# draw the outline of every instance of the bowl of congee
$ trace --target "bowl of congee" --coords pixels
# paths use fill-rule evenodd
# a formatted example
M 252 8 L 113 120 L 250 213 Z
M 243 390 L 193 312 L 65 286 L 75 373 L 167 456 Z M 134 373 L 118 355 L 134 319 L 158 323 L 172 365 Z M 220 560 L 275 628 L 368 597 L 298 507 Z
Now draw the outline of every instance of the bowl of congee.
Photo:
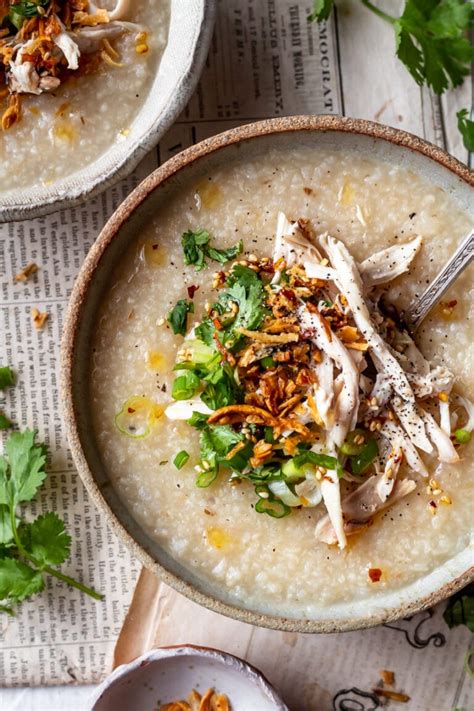
M 150 175 L 115 212 L 89 253 L 73 291 L 63 337 L 62 392 L 70 445 L 79 473 L 104 518 L 142 562 L 175 589 L 211 609 L 246 622 L 284 630 L 327 632 L 365 627 L 409 615 L 448 596 L 472 579 L 472 550 L 474 388 L 472 362 L 472 267 L 464 272 L 413 334 L 403 318 L 473 226 L 473 177 L 468 169 L 439 149 L 411 135 L 370 122 L 337 117 L 300 116 L 265 121 L 224 132 L 179 154 Z
M 27 3 L 16 0 L 0 0 L 0 222 L 33 217 L 82 202 L 127 175 L 156 144 L 187 103 L 193 91 L 204 63 L 212 32 L 215 9 L 215 0 L 65 0 L 37 0 Z

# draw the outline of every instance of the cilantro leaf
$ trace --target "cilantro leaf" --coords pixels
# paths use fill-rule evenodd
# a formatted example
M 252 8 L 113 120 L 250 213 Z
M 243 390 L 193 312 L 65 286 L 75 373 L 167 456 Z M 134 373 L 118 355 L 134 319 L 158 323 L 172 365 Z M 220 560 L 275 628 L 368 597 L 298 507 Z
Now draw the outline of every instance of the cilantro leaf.
M 443 614 L 444 620 L 450 628 L 463 624 L 467 626 L 471 632 L 474 632 L 474 585 L 471 584 L 451 597 L 448 601 L 447 606 Z
M 463 138 L 463 143 L 467 150 L 473 152 L 474 150 L 474 122 L 468 118 L 468 109 L 462 109 L 455 115 L 457 116 L 458 128 Z
M 0 366 L 0 390 L 4 389 L 9 386 L 14 385 L 15 380 L 13 371 L 10 366 Z
M 198 412 L 194 411 L 191 417 L 187 422 L 190 425 L 194 427 L 199 430 L 203 429 L 207 425 L 207 421 L 209 416 Z
M 182 234 L 181 240 L 184 254 L 184 260 L 186 265 L 195 265 L 197 271 L 202 270 L 206 264 L 205 259 L 205 253 L 204 246 L 207 245 L 210 240 L 210 236 L 207 231 L 202 229 L 194 232 L 190 230 Z
M 174 334 L 177 335 L 185 335 L 187 324 L 187 313 L 194 313 L 194 304 L 190 301 L 183 299 L 179 299 L 171 311 L 167 314 L 167 320 L 170 324 Z
M 207 252 L 207 256 L 211 259 L 215 261 L 219 262 L 223 264 L 241 254 L 243 250 L 243 241 L 241 240 L 235 245 L 227 249 L 217 249 L 212 247 L 208 247 Z
M 10 603 L 20 602 L 31 595 L 42 591 L 44 587 L 44 581 L 41 572 L 36 570 L 30 566 L 15 558 L 8 557 L 0 558 L 0 600 Z
M 13 508 L 19 503 L 29 501 L 33 498 L 46 477 L 44 468 L 46 460 L 45 446 L 35 443 L 36 432 L 27 429 L 23 432 L 13 432 L 5 444 L 5 450 L 8 460 L 7 468 L 5 468 L 5 459 L 0 464 L 0 503 L 9 503 Z M 7 501 L 3 500 L 2 489 L 7 495 Z
M 464 0 L 407 0 L 402 16 L 394 21 L 397 55 L 419 85 L 426 83 L 439 95 L 451 86 L 458 87 L 469 73 L 470 63 L 474 57 L 474 49 L 465 34 L 470 26 L 474 13 L 472 6 Z
M 6 546 L 10 544 L 13 540 L 14 536 L 10 516 L 10 509 L 8 505 L 4 504 L 0 504 L 0 546 Z
M 314 0 L 313 5 L 313 9 L 311 13 L 308 18 L 311 21 L 315 21 L 321 22 L 327 20 L 333 8 L 334 4 L 334 0 Z
M 66 532 L 64 523 L 55 512 L 49 512 L 38 517 L 34 522 L 22 525 L 21 532 L 22 543 L 25 549 L 32 557 L 40 567 L 47 565 L 59 565 L 65 562 L 69 558 L 71 543 L 71 538 Z
M 10 420 L 4 413 L 0 412 L 0 430 L 7 429 L 8 429 L 12 426 L 12 422 Z
M 206 257 L 223 264 L 234 258 L 243 251 L 243 243 L 241 239 L 236 245 L 226 249 L 220 249 L 210 246 L 210 236 L 208 231 L 200 229 L 195 232 L 189 230 L 182 235 L 181 239 L 184 255 L 184 260 L 186 265 L 194 265 L 197 271 L 202 270 L 206 265 Z

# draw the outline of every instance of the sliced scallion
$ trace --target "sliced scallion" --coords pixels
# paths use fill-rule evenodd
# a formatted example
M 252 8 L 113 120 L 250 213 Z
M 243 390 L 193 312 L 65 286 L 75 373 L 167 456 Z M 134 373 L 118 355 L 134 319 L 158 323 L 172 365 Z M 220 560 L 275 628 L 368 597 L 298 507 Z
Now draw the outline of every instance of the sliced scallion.
M 274 518 L 283 518 L 291 513 L 291 508 L 279 500 L 270 495 L 269 498 L 260 498 L 255 505 L 255 511 L 259 513 L 264 513 Z
M 185 450 L 181 450 L 175 457 L 173 461 L 174 466 L 179 470 L 184 466 L 189 459 L 190 457 L 189 453 Z

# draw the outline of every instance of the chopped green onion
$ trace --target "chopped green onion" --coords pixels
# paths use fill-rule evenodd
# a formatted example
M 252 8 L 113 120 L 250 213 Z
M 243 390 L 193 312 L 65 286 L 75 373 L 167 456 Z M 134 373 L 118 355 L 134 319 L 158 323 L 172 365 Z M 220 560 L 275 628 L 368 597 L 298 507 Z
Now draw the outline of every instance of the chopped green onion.
M 259 513 L 264 513 L 274 518 L 283 518 L 291 513 L 291 508 L 279 500 L 270 495 L 270 498 L 260 498 L 255 506 L 255 511 Z
M 149 398 L 145 396 L 132 396 L 124 402 L 120 411 L 115 417 L 115 425 L 120 432 L 134 439 L 141 439 L 147 437 L 150 433 L 151 429 L 163 414 L 163 407 L 155 403 Z
M 204 471 L 200 474 L 198 476 L 195 483 L 200 488 L 206 488 L 210 486 L 214 482 L 216 478 L 218 473 L 217 468 L 215 468 Z
M 0 411 L 0 430 L 8 429 L 12 426 L 12 422 L 2 413 Z
M 12 368 L 9 366 L 0 367 L 0 390 L 5 388 L 14 384 L 15 380 L 14 379 L 14 374 Z
M 271 495 L 271 494 L 267 485 L 263 484 L 259 484 L 255 485 L 255 493 L 260 497 L 258 498 L 268 499 Z
M 308 463 L 323 467 L 330 470 L 337 470 L 340 465 L 336 457 L 310 451 L 306 451 L 301 454 L 296 456 L 293 461 L 296 468 L 301 468 L 303 465 Z
M 460 444 L 466 444 L 470 441 L 471 437 L 471 433 L 467 430 L 463 429 L 459 429 L 455 431 L 454 435 L 456 439 L 456 441 Z
M 179 470 L 184 466 L 189 459 L 190 457 L 189 453 L 185 450 L 181 450 L 175 457 L 173 461 L 174 466 Z
M 173 384 L 172 391 L 172 397 L 176 400 L 186 400 L 192 398 L 199 386 L 200 380 L 198 376 L 191 371 L 187 371 L 176 378 Z
M 275 441 L 273 433 L 273 427 L 271 426 L 265 426 L 264 435 L 265 442 L 273 444 Z
M 345 455 L 351 456 L 358 455 L 362 452 L 366 444 L 366 434 L 364 430 L 360 429 L 356 429 L 348 434 L 346 439 L 343 443 L 340 448 L 341 453 Z M 362 439 L 363 440 L 360 444 L 356 444 L 354 440 L 358 439 L 356 440 Z
M 265 356 L 267 357 L 262 358 L 260 362 L 263 368 L 266 369 L 270 369 L 274 367 L 275 367 L 276 363 L 274 359 L 270 356 Z
M 167 314 L 167 320 L 171 327 L 175 335 L 180 335 L 184 336 L 187 328 L 187 314 L 194 311 L 194 303 L 183 299 L 179 299 L 171 311 Z
M 364 473 L 373 462 L 378 455 L 378 446 L 375 439 L 371 439 L 364 446 L 361 453 L 351 458 L 352 473 L 358 475 Z

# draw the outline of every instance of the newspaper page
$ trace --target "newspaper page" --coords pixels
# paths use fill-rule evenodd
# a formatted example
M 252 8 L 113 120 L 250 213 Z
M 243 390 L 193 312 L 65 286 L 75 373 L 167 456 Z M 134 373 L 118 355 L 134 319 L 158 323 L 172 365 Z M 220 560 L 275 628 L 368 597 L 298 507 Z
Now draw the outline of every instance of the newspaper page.
M 34 427 L 50 448 L 49 479 L 38 500 L 27 509 L 33 513 L 54 509 L 63 517 L 73 538 L 72 558 L 62 570 L 105 594 L 104 602 L 96 602 L 54 580 L 48 580 L 46 591 L 21 605 L 15 618 L 0 615 L 0 687 L 97 682 L 110 671 L 114 646 L 125 616 L 138 573 L 137 563 L 106 527 L 99 512 L 94 509 L 73 466 L 62 423 L 58 389 L 60 335 L 69 293 L 86 253 L 111 213 L 141 179 L 173 154 L 203 138 L 242 123 L 266 117 L 303 113 L 342 113 L 334 24 L 320 26 L 306 22 L 311 3 L 286 0 L 222 0 L 219 4 L 216 28 L 207 64 L 198 90 L 180 119 L 131 177 L 83 206 L 50 215 L 42 219 L 0 226 L 0 286 L 2 295 L 0 315 L 0 363 L 13 365 L 18 385 L 7 390 L 1 405 L 19 428 Z M 39 266 L 39 271 L 25 283 L 14 282 L 14 275 L 32 261 Z M 31 308 L 49 313 L 44 330 L 33 329 Z
M 473 636 L 466 627 L 449 629 L 441 615 L 446 603 L 400 621 L 365 630 L 334 634 L 301 634 L 263 629 L 226 618 L 198 606 L 161 583 L 149 571 L 142 571 L 129 612 L 116 648 L 115 666 L 126 662 L 157 646 L 171 644 L 193 644 L 214 647 L 243 658 L 260 669 L 281 694 L 289 708 L 294 711 L 374 711 L 385 706 L 389 699 L 380 695 L 380 691 L 396 692 L 401 709 L 409 711 L 471 711 L 474 707 L 474 681 L 467 671 L 465 661 Z M 392 685 L 382 684 L 381 671 L 394 672 Z

